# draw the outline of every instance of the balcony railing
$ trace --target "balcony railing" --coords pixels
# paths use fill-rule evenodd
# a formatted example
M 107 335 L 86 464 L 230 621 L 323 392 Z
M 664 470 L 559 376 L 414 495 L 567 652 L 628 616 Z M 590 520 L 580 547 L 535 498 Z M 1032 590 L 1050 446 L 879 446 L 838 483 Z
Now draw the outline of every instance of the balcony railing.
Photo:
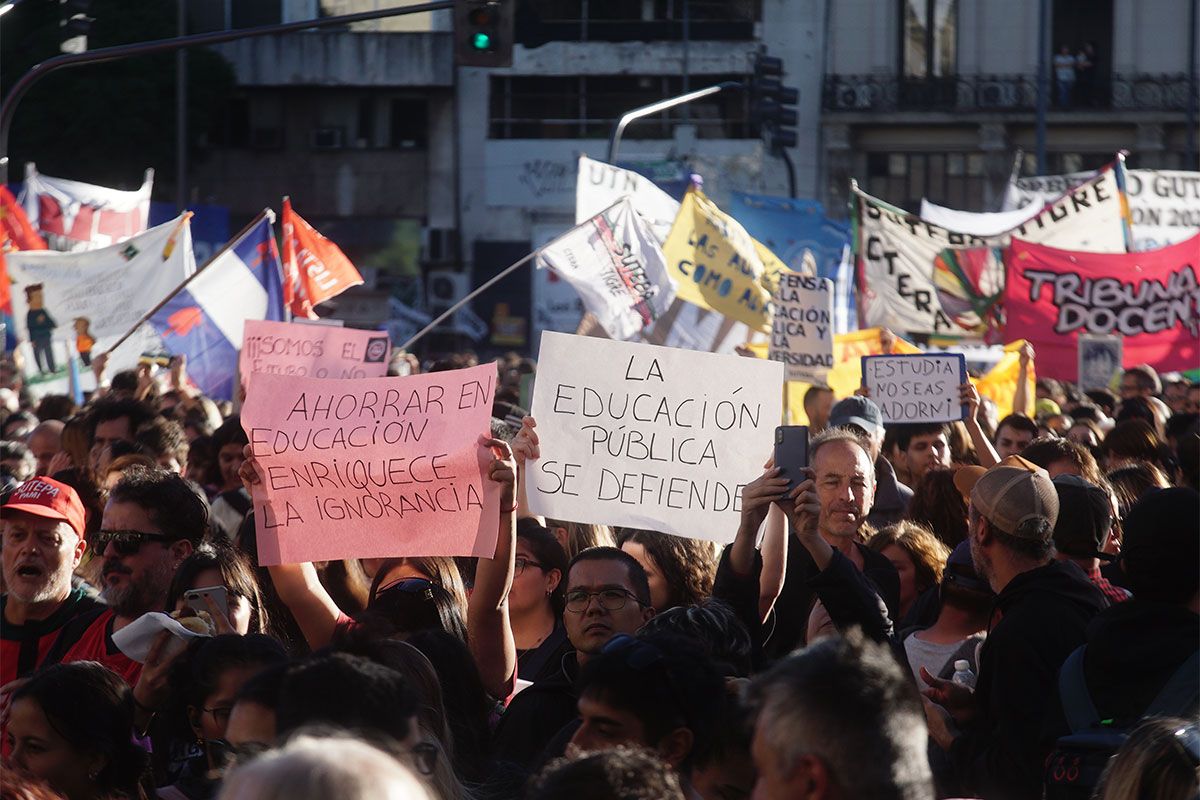
M 926 79 L 905 78 L 892 75 L 827 75 L 823 87 L 823 106 L 826 111 L 865 112 L 939 111 L 946 112 L 1022 112 L 1035 110 L 1037 105 L 1037 78 L 1031 75 L 976 75 Z M 1052 111 L 1114 110 L 1147 111 L 1186 111 L 1189 91 L 1196 93 L 1196 89 L 1186 74 L 1136 75 L 1116 75 L 1087 87 L 1076 85 L 1068 106 L 1059 106 L 1053 80 L 1050 86 Z

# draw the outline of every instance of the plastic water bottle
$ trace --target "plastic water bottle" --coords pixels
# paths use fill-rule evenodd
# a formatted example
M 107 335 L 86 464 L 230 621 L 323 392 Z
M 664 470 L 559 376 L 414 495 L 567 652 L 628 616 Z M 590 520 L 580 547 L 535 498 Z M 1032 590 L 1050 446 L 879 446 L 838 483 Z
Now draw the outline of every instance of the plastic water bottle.
M 976 677 L 970 668 L 969 660 L 961 659 L 954 662 L 955 671 L 952 677 L 952 682 L 958 684 L 974 689 L 976 682 Z

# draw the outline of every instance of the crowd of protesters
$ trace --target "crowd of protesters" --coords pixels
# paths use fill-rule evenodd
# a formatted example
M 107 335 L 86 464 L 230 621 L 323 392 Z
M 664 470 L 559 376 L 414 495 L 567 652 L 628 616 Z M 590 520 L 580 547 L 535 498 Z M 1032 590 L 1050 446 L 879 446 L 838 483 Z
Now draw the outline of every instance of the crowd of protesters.
M 479 433 L 502 499 L 494 558 L 395 557 L 260 567 L 251 492 L 260 475 L 234 409 L 197 394 L 179 361 L 159 377 L 149 367 L 117 374 L 80 409 L 65 395 L 32 399 L 11 362 L 0 364 L 3 512 L 0 654 L 1 798 L 206 800 L 210 798 L 654 799 L 904 798 L 1194 798 L 1200 769 L 1200 386 L 1140 365 L 1124 371 L 1116 394 L 1045 380 L 1003 420 L 969 382 L 960 387 L 968 418 L 952 424 L 887 425 L 865 389 L 848 398 L 817 388 L 805 400 L 811 435 L 807 478 L 792 490 L 770 462 L 761 475 L 741 475 L 741 522 L 727 546 L 645 530 L 533 516 L 527 507 L 522 477 L 541 447 L 536 421 L 520 406 L 519 387 L 535 363 L 512 355 L 500 360 L 491 431 Z M 170 612 L 212 634 L 187 640 L 162 632 L 137 661 L 112 638 L 149 612 Z M 471 366 L 472 354 L 425 363 L 401 354 L 392 375 Z

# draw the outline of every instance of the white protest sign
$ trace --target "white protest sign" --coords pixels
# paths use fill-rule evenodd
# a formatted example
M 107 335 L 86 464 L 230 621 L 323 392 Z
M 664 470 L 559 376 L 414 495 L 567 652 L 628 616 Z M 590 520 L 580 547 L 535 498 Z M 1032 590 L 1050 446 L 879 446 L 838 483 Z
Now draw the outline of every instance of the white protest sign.
M 833 365 L 833 280 L 813 277 L 793 272 L 780 272 L 780 280 L 775 299 L 775 308 L 768 356 L 770 360 L 783 362 L 786 367 L 786 379 L 824 385 L 829 370 Z
M 249 387 L 251 376 L 258 374 L 274 374 L 299 377 L 334 378 L 370 378 L 386 376 L 391 343 L 386 332 L 352 329 L 334 326 L 300 324 L 272 321 L 246 320 L 240 363 L 242 385 Z
M 772 450 L 774 429 L 780 418 L 784 367 L 776 362 L 546 332 L 541 341 L 538 376 L 533 389 L 532 414 L 537 421 L 541 458 L 526 466 L 526 489 L 532 513 L 559 519 L 653 529 L 680 536 L 729 543 L 739 525 L 741 487 L 762 474 L 762 463 Z
M 1080 333 L 1078 337 L 1078 385 L 1081 390 L 1098 389 L 1108 389 L 1112 384 L 1114 377 L 1121 372 L 1123 360 L 1123 338 L 1117 335 Z
M 947 422 L 964 419 L 966 407 L 960 403 L 959 385 L 967 379 L 964 355 L 958 354 L 930 354 L 862 356 L 863 383 L 869 390 L 871 399 L 881 408 L 883 420 L 888 423 Z

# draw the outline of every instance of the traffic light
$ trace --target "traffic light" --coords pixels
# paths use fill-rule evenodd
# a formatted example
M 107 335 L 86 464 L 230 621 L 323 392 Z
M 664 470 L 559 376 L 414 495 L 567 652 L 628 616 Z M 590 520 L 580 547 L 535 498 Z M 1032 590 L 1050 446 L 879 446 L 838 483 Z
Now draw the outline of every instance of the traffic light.
M 799 95 L 797 88 L 782 86 L 783 62 L 780 58 L 758 54 L 755 59 L 753 76 L 751 80 L 750 117 L 752 129 L 765 139 L 774 153 L 797 145 L 796 126 L 798 122 L 797 106 Z
M 454 10 L 454 32 L 456 43 L 456 63 L 461 66 L 490 67 L 510 67 L 512 63 L 515 0 L 457 0 Z
M 65 53 L 81 53 L 87 50 L 87 36 L 92 24 L 96 20 L 88 15 L 92 0 L 59 0 L 61 5 L 59 26 L 61 35 L 60 50 Z

